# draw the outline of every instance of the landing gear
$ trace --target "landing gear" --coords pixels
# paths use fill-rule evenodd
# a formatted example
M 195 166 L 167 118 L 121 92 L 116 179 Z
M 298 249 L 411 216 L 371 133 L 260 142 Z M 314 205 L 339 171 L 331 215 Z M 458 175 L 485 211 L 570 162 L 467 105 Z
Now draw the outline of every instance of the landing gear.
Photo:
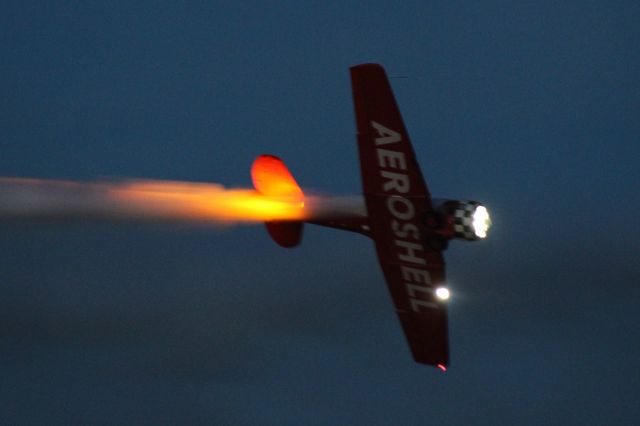
M 422 222 L 428 230 L 429 235 L 425 239 L 425 245 L 435 251 L 443 251 L 447 249 L 448 245 L 448 239 L 438 233 L 443 227 L 443 219 L 441 215 L 433 211 L 425 212 L 422 217 Z
M 441 215 L 438 214 L 432 211 L 428 212 L 425 212 L 422 217 L 422 221 L 425 226 L 431 230 L 436 230 L 441 228 L 443 223 Z
M 432 234 L 428 236 L 425 241 L 426 246 L 430 248 L 435 251 L 443 251 L 448 248 L 449 240 L 441 235 L 437 234 Z

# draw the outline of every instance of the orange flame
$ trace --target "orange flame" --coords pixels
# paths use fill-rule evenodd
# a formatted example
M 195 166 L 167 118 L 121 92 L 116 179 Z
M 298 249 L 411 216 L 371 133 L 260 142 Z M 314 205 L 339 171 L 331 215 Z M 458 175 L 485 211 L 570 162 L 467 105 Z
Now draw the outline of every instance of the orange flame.
M 110 189 L 110 193 L 115 199 L 134 207 L 154 212 L 161 216 L 207 221 L 228 222 L 254 222 L 278 220 L 301 220 L 305 218 L 304 205 L 300 198 L 288 196 L 267 196 L 252 190 L 242 189 L 226 189 L 221 186 L 213 184 L 177 182 L 166 181 L 133 182 Z
M 216 184 L 164 181 L 81 182 L 29 179 L 0 178 L 0 219 L 62 219 L 66 218 L 83 219 L 132 220 L 161 220 L 200 221 L 208 223 L 225 223 L 303 220 L 306 214 L 303 198 L 286 195 L 270 195 L 247 189 L 228 189 Z

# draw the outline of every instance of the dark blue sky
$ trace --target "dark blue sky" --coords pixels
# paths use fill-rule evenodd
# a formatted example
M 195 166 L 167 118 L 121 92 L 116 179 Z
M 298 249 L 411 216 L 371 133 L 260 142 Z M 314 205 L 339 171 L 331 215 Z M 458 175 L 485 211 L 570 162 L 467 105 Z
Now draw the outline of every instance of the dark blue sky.
M 277 6 L 259 2 L 190 2 L 186 5 L 157 2 L 8 2 L 0 15 L 0 175 L 63 179 L 87 179 L 116 176 L 219 182 L 228 186 L 248 186 L 251 161 L 262 152 L 282 156 L 303 186 L 327 193 L 355 194 L 360 192 L 348 67 L 361 62 L 380 62 L 395 79 L 392 84 L 433 195 L 481 200 L 492 209 L 494 225 L 488 241 L 474 244 L 453 243 L 447 254 L 449 282 L 455 293 L 450 308 L 452 367 L 446 374 L 412 362 L 368 239 L 332 230 L 307 227 L 302 248 L 287 251 L 274 245 L 260 226 L 216 230 L 195 227 L 86 224 L 75 226 L 0 226 L 0 423 L 7 424 L 594 424 L 634 425 L 640 415 L 639 241 L 640 183 L 640 5 L 634 1 L 515 2 L 511 1 L 381 2 L 282 2 Z

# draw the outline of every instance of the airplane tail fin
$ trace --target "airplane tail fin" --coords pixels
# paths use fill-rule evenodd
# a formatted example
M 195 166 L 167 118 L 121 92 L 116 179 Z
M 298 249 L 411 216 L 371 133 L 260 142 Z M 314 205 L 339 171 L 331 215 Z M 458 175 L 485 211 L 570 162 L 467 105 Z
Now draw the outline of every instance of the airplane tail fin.
M 259 192 L 265 195 L 272 196 L 293 197 L 303 199 L 304 193 L 287 168 L 282 160 L 277 157 L 270 155 L 262 155 L 257 157 L 252 166 L 251 173 L 254 187 Z M 270 221 L 265 223 L 268 233 L 276 243 L 283 247 L 289 248 L 297 246 L 301 242 L 303 229 L 303 222 L 299 221 Z

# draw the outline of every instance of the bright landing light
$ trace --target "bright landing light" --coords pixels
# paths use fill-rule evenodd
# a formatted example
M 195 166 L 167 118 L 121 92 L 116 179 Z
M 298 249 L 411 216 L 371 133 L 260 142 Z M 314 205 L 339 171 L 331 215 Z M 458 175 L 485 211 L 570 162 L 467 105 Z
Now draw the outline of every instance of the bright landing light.
M 484 206 L 480 205 L 475 210 L 473 214 L 473 223 L 472 223 L 475 233 L 478 238 L 486 238 L 488 229 L 491 225 L 491 220 L 488 211 Z
M 450 297 L 450 291 L 445 287 L 439 287 L 435 290 L 435 294 L 438 299 L 444 301 L 448 300 Z

